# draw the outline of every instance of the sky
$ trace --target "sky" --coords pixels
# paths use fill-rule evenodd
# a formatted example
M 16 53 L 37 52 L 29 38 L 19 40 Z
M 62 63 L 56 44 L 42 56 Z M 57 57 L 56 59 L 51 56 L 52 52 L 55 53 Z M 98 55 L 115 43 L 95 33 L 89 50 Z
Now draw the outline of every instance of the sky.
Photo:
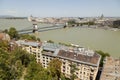
M 120 0 L 0 0 L 0 15 L 9 15 L 22 17 L 26 17 L 32 15 L 36 17 L 97 17 L 102 15 L 100 14 L 102 14 L 107 17 L 120 17 Z

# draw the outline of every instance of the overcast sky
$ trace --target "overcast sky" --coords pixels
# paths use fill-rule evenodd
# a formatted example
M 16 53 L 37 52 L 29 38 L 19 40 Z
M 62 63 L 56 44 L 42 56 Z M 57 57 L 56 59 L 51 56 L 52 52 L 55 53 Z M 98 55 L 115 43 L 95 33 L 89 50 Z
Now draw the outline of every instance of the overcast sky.
M 120 17 L 120 0 L 0 0 L 0 15 L 5 15 L 22 16 L 28 16 L 32 15 L 36 17 L 92 17 L 101 16 L 99 15 L 104 14 L 104 16 L 116 17 Z

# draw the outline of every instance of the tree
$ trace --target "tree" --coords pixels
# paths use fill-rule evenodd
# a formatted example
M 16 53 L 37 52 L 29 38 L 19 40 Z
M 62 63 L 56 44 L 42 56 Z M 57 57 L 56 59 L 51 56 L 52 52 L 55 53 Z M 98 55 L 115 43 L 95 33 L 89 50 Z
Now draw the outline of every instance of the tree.
M 59 80 L 61 72 L 61 68 L 62 62 L 58 59 L 56 58 L 50 61 L 48 69 L 49 69 L 52 76 L 54 80 Z
M 35 80 L 52 80 L 52 77 L 49 72 L 48 69 L 44 69 L 40 71 L 39 71 L 37 75 L 36 73 Z
M 16 80 L 23 79 L 25 75 L 25 80 L 47 80 L 52 79 L 51 75 L 49 74 L 48 76 L 48 71 L 43 69 L 42 65 L 37 63 L 34 55 L 28 53 L 20 48 L 16 47 L 17 48 L 13 51 L 9 52 L 8 51 L 3 49 L 3 47 L 7 48 L 6 47 L 4 43 L 0 43 L 3 45 L 0 45 L 0 80 Z
M 40 41 L 40 38 L 36 38 L 34 35 L 25 34 L 21 34 L 20 37 L 20 39 L 24 39 L 36 41 Z
M 9 36 L 10 34 L 11 39 L 16 38 L 16 40 L 19 36 L 17 30 L 13 27 L 11 27 L 8 32 Z
M 30 62 L 31 61 L 33 60 L 30 60 L 30 57 L 31 55 L 25 51 L 19 48 L 16 48 L 15 50 L 11 52 L 9 60 L 10 71 L 11 75 L 12 73 L 13 79 L 20 79 L 22 75 L 24 68 L 26 68 Z
M 45 76 L 45 73 L 41 64 L 36 63 L 36 61 L 32 61 L 32 63 L 31 61 L 27 69 L 27 75 L 25 76 L 25 80 L 46 80 L 42 78 L 46 77 Z
M 8 62 L 9 55 L 6 51 L 0 48 L 0 80 L 12 80 L 10 79 L 14 77 L 9 75 L 13 75 L 10 73 L 10 68 L 8 64 L 9 60 Z
M 6 29 L 2 32 L 7 33 L 8 33 L 8 29 Z
M 12 61 L 15 65 L 15 61 L 18 60 L 20 60 L 22 64 L 23 65 L 25 66 L 23 67 L 27 67 L 30 63 L 31 61 L 35 61 L 37 60 L 33 57 L 36 57 L 32 54 L 29 54 L 29 53 L 19 48 L 16 48 L 12 53 L 13 57 Z
M 41 41 L 40 38 L 37 38 L 37 41 Z
M 97 51 L 95 52 L 101 55 L 100 67 L 104 66 L 103 65 L 103 61 L 106 56 L 108 56 L 109 58 L 110 54 L 109 53 L 105 53 L 105 52 L 98 50 L 100 51 Z
M 50 40 L 46 41 L 49 43 L 54 43 L 54 41 Z
M 88 24 L 88 26 L 96 24 L 93 22 L 95 21 L 89 21 Z
M 76 64 L 72 63 L 70 65 L 70 72 L 71 74 L 70 79 L 73 80 L 76 78 L 78 77 L 75 75 L 75 71 L 79 69 L 77 67 L 76 69 Z
M 0 48 L 6 51 L 7 51 L 9 47 L 8 42 L 9 41 L 6 41 L 0 40 Z
M 68 23 L 70 25 L 76 24 L 75 20 L 69 20 Z

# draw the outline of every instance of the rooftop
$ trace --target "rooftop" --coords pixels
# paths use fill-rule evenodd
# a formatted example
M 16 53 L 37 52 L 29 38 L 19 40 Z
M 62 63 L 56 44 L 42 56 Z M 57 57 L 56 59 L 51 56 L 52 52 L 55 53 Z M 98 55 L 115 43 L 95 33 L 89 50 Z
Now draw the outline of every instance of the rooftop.
M 42 48 L 45 50 L 54 51 L 57 49 L 67 49 L 67 47 L 59 44 L 53 43 L 49 43 L 45 42 L 42 44 Z
M 33 46 L 35 47 L 43 45 L 39 42 L 29 41 L 24 40 L 20 40 L 15 42 L 19 45 L 20 45 Z
M 46 43 L 43 42 L 42 44 L 38 42 L 28 41 L 22 40 L 20 40 L 15 42 L 19 45 L 36 46 L 34 47 L 41 46 L 43 50 L 43 55 L 46 55 L 58 57 L 66 59 L 77 62 L 91 65 L 95 66 L 99 66 L 99 64 L 101 56 L 93 51 L 88 49 L 86 49 L 82 47 L 68 47 L 63 45 L 52 43 L 48 43 L 44 42 Z
M 95 53 L 94 52 L 93 56 L 85 55 L 73 52 L 63 50 L 57 49 L 56 48 L 55 52 L 51 53 L 51 52 L 46 53 L 48 52 L 42 53 L 45 55 L 59 57 L 65 59 L 66 59 L 77 62 L 86 64 L 95 66 L 99 66 L 99 64 L 101 56 L 99 54 Z
M 66 51 L 62 50 L 60 50 L 57 56 L 60 57 L 68 59 L 74 61 L 82 63 L 86 63 L 86 64 L 98 66 L 99 64 L 100 58 L 101 56 L 96 53 L 93 54 L 93 56 L 90 56 L 77 53 L 73 52 Z

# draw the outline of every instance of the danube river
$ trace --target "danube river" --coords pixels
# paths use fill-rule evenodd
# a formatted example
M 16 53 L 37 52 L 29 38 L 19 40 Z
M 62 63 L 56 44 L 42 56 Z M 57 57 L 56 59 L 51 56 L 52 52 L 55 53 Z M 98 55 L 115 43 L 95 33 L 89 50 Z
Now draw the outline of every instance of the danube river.
M 40 33 L 35 36 L 39 37 L 43 41 L 51 40 L 57 43 L 61 42 L 63 43 L 72 44 L 70 43 L 75 44 L 76 44 L 81 46 L 87 48 L 95 50 L 101 50 L 105 52 L 107 52 L 114 57 L 119 57 L 120 55 L 120 29 L 119 31 L 115 31 L 100 29 L 94 29 L 86 28 L 74 27 L 76 28 L 71 28 L 61 29 L 53 30 L 42 32 L 38 32 Z M 30 28 L 32 27 L 32 23 L 27 21 L 26 19 L 18 19 L 14 20 L 8 19 L 0 19 L 0 30 L 2 30 L 7 29 L 11 27 L 15 27 L 18 30 Z M 39 22 L 38 26 L 40 27 L 47 26 L 49 25 L 44 24 L 40 24 Z

